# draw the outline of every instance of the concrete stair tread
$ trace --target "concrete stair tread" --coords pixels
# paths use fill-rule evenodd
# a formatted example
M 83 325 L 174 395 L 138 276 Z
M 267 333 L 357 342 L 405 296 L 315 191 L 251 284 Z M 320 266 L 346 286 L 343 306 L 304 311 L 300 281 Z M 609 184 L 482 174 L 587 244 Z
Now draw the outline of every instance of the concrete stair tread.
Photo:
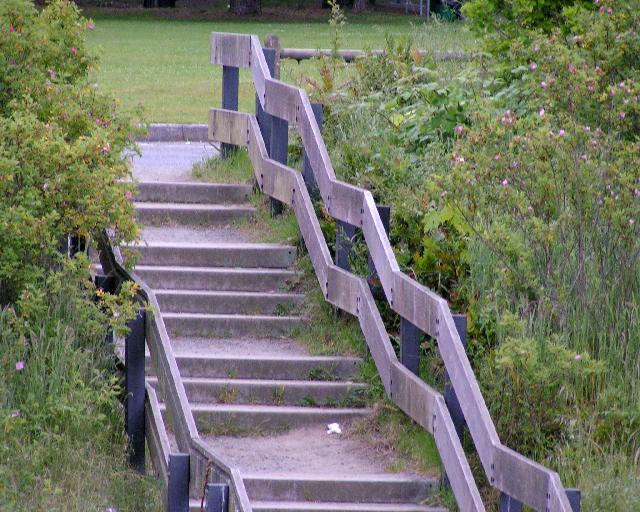
M 272 243 L 233 242 L 215 243 L 189 242 L 161 241 L 151 241 L 147 242 L 142 242 L 135 244 L 125 244 L 125 247 L 137 248 L 146 247 L 157 247 L 173 249 L 213 249 L 236 250 L 259 250 L 278 249 L 295 251 L 294 246 Z
M 183 377 L 182 380 L 185 384 L 189 383 L 198 384 L 235 385 L 251 385 L 274 386 L 306 386 L 312 388 L 341 387 L 353 387 L 366 389 L 368 385 L 352 381 L 324 381 L 302 380 L 287 380 L 265 379 L 242 379 L 195 377 Z M 151 383 L 157 383 L 157 378 L 153 376 L 147 376 L 146 380 Z
M 262 274 L 285 275 L 295 276 L 302 275 L 302 272 L 293 270 L 255 267 L 256 268 L 234 267 L 211 267 L 189 266 L 165 265 L 136 265 L 136 271 L 149 271 L 153 270 L 170 272 L 185 271 L 197 273 L 218 272 L 244 274 Z
M 133 203 L 135 208 L 141 210 L 151 210 L 155 209 L 174 210 L 201 211 L 217 211 L 240 210 L 255 212 L 256 208 L 250 204 L 212 204 L 190 203 L 155 202 L 136 202 Z
M 203 439 L 222 457 L 238 468 L 242 475 L 275 475 L 279 478 L 296 480 L 300 474 L 305 478 L 324 480 L 332 478 L 348 478 L 356 475 L 361 480 L 369 475 L 389 474 L 389 479 L 398 478 L 389 469 L 400 465 L 394 452 L 375 449 L 360 433 L 360 424 L 357 418 L 349 420 L 336 419 L 342 430 L 342 434 L 326 434 L 327 423 L 320 423 L 292 428 L 287 431 L 270 435 L 252 436 L 224 435 L 210 436 L 204 435 Z M 409 480 L 417 478 L 430 481 L 431 476 L 406 472 L 400 475 Z M 337 501 L 332 498 L 325 501 Z
M 244 201 L 252 193 L 252 184 L 237 184 L 173 181 L 140 181 L 137 185 L 139 192 L 135 201 L 152 202 L 161 202 L 173 200 L 179 202 L 192 204 L 207 203 L 214 203 Z
M 236 337 L 265 335 L 277 337 L 289 335 L 303 326 L 306 320 L 304 317 L 287 315 L 218 314 L 196 313 L 177 313 L 167 312 L 162 315 L 170 337 L 185 337 L 189 336 L 202 337 L 225 337 L 232 336 Z
M 221 412 L 248 413 L 257 413 L 274 415 L 285 414 L 320 415 L 328 414 L 337 416 L 344 415 L 351 415 L 366 416 L 372 413 L 372 409 L 366 408 L 343 408 L 313 407 L 277 405 L 243 404 L 221 404 L 199 403 L 190 403 L 191 408 L 194 413 L 201 412 Z
M 319 473 L 310 474 L 302 472 L 272 473 L 256 473 L 242 472 L 242 477 L 250 500 L 262 501 L 269 500 L 279 501 L 318 502 L 392 503 L 419 503 L 431 496 L 434 487 L 438 485 L 437 479 L 410 474 L 385 472 L 381 473 L 370 472 L 366 474 L 339 473 L 335 474 Z
M 281 292 L 277 291 L 263 292 L 241 291 L 213 290 L 200 290 L 178 289 L 155 289 L 156 296 L 169 295 L 199 296 L 204 297 L 216 296 L 217 297 L 227 297 L 231 298 L 236 297 L 258 297 L 256 298 L 267 297 L 297 298 L 301 299 L 306 296 L 303 294 L 292 292 Z
M 172 346 L 176 355 L 208 355 L 213 354 L 230 357 L 242 356 L 246 357 L 263 355 L 278 356 L 304 356 L 308 355 L 306 348 L 295 340 L 284 338 L 253 338 L 249 337 L 235 338 L 203 338 L 197 337 L 181 338 L 171 338 Z
M 168 225 L 164 225 L 144 226 L 141 234 L 142 245 L 180 241 L 191 243 L 231 243 L 246 242 L 246 237 L 240 230 L 228 227 L 209 227 L 176 225 L 172 224 Z M 171 267 L 179 269 L 183 267 Z
M 308 511 L 319 512 L 446 512 L 445 508 L 424 505 L 387 503 L 363 503 L 341 502 L 308 502 L 286 501 L 255 501 L 251 503 L 253 511 L 260 512 L 275 512 L 279 511 L 302 512 Z

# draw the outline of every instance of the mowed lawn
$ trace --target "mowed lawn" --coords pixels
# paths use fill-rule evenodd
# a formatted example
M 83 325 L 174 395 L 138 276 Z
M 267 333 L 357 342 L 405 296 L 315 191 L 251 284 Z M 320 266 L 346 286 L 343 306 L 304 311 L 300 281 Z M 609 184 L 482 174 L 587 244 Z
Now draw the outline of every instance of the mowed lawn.
M 315 17 L 309 21 L 277 20 L 271 16 L 263 20 L 245 20 L 226 19 L 201 21 L 197 20 L 166 19 L 138 12 L 115 15 L 94 10 L 84 13 L 95 21 L 95 29 L 88 34 L 90 45 L 97 51 L 101 62 L 93 77 L 100 88 L 114 94 L 126 109 L 143 104 L 145 120 L 149 122 L 183 122 L 206 123 L 208 107 L 220 105 L 221 67 L 209 64 L 210 33 L 216 31 L 256 34 L 263 40 L 267 34 L 278 34 L 283 47 L 311 48 L 326 48 L 331 46 L 331 31 L 326 18 Z M 461 23 L 420 23 L 416 17 L 385 13 L 349 16 L 346 25 L 341 29 L 342 47 L 359 49 L 384 47 L 386 33 L 395 36 L 406 36 L 416 39 L 423 48 L 435 51 L 473 49 L 473 38 Z M 303 61 L 300 65 L 295 61 L 285 60 L 282 75 L 284 80 L 297 81 L 302 76 L 318 76 L 318 61 Z M 245 71 L 241 75 L 240 110 L 254 110 L 254 94 L 249 73 Z

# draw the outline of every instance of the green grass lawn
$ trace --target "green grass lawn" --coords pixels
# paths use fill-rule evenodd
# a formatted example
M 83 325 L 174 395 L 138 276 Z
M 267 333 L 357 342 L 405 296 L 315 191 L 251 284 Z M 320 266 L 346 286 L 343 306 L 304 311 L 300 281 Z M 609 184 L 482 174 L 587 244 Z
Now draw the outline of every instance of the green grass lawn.
M 144 105 L 145 120 L 149 122 L 183 122 L 206 123 L 208 108 L 220 105 L 221 68 L 209 64 L 209 45 L 210 33 L 216 31 L 256 34 L 262 39 L 268 34 L 278 34 L 283 47 L 318 48 L 330 47 L 331 34 L 326 13 L 314 10 L 307 20 L 302 16 L 289 17 L 283 14 L 284 21 L 273 15 L 267 15 L 262 19 L 239 20 L 222 15 L 219 19 L 198 19 L 194 20 L 167 18 L 165 13 L 149 13 L 138 10 L 114 12 L 88 9 L 84 14 L 92 17 L 97 28 L 89 34 L 89 43 L 100 55 L 100 64 L 93 76 L 101 88 L 115 95 L 127 109 L 140 104 Z M 344 48 L 383 48 L 386 34 L 416 38 L 425 49 L 436 51 L 473 49 L 474 39 L 461 23 L 440 23 L 418 24 L 416 17 L 385 13 L 373 13 L 351 17 L 347 12 L 348 20 L 341 33 Z M 282 78 L 297 81 L 301 75 L 317 76 L 317 62 L 304 61 L 300 64 L 288 60 L 283 63 Z M 253 110 L 254 94 L 249 73 L 245 72 L 241 74 L 240 106 L 241 110 Z

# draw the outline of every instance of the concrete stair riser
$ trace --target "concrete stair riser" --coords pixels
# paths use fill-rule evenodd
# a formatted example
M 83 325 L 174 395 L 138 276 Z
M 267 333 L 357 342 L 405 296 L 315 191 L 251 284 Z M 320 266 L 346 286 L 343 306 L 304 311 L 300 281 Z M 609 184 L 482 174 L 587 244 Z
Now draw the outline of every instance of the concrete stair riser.
M 183 381 L 189 400 L 195 403 L 219 403 L 304 406 L 338 406 L 355 407 L 364 406 L 364 397 L 368 387 L 362 384 L 343 382 L 299 381 L 290 381 L 223 379 L 210 379 L 184 378 Z M 157 389 L 157 378 L 147 379 Z
M 243 477 L 249 498 L 253 500 L 266 501 L 296 501 L 396 503 L 418 503 L 431 495 L 437 484 L 435 480 L 427 480 L 422 478 L 388 474 L 378 475 L 366 475 L 350 477 L 328 477 L 324 475 L 302 477 L 289 475 L 279 477 L 261 474 L 261 475 Z
M 246 202 L 252 191 L 252 185 L 247 185 L 174 182 L 139 182 L 138 187 L 138 193 L 135 200 L 143 202 L 205 204 L 236 204 Z
M 287 315 L 304 301 L 304 296 L 299 294 L 276 293 L 228 292 L 223 291 L 209 292 L 202 292 L 190 290 L 179 291 L 175 290 L 156 291 L 156 296 L 162 312 L 246 315 Z
M 292 316 L 271 316 L 251 315 L 176 313 L 166 313 L 162 315 L 170 337 L 215 337 L 260 336 L 277 337 L 289 335 L 304 325 L 304 318 Z
M 379 503 L 364 503 L 312 502 L 259 501 L 251 503 L 253 512 L 447 512 L 446 509 L 422 505 L 398 503 L 399 504 Z M 199 512 L 199 508 L 190 510 Z
M 284 290 L 293 284 L 296 280 L 298 273 L 289 270 L 260 268 L 252 269 L 230 268 L 183 267 L 175 266 L 159 267 L 138 265 L 135 271 L 151 288 L 158 289 L 216 290 L 225 291 L 274 292 Z
M 282 380 L 305 380 L 326 381 L 332 379 L 351 380 L 358 375 L 358 366 L 361 361 L 357 358 L 323 357 L 260 358 L 246 357 L 228 357 L 190 356 L 178 354 L 176 358 L 182 378 L 239 379 Z M 151 359 L 146 357 L 147 369 L 151 371 Z
M 363 408 L 328 408 L 280 406 L 246 405 L 227 405 L 195 404 L 191 403 L 191 407 L 198 429 L 203 433 L 229 434 L 234 435 L 246 433 L 257 434 L 272 432 L 280 432 L 293 428 L 321 423 L 326 424 L 333 422 L 343 423 L 368 416 L 373 411 Z
M 296 251 L 293 247 L 268 244 L 217 244 L 157 243 L 141 244 L 134 247 L 139 254 L 137 263 L 143 265 L 154 265 L 171 266 L 176 265 L 206 267 L 288 268 L 295 260 Z
M 157 203 L 136 203 L 135 208 L 136 219 L 141 223 L 148 226 L 159 225 L 185 225 L 205 227 L 229 225 L 234 222 L 249 218 L 255 214 L 255 208 L 251 206 L 239 205 L 223 206 Z

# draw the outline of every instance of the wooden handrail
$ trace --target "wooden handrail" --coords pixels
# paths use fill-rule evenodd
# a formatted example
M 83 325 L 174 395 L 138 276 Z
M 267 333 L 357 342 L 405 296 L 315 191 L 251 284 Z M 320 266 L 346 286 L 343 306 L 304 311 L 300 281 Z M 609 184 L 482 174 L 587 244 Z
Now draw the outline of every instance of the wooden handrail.
M 330 49 L 289 48 L 280 48 L 279 53 L 279 59 L 289 59 L 298 61 L 324 57 L 333 57 L 336 53 Z M 425 50 L 419 50 L 418 54 L 424 57 L 431 55 L 437 61 L 470 61 L 480 56 L 481 54 L 458 51 L 434 52 L 429 52 Z M 362 50 L 346 49 L 337 51 L 337 56 L 346 62 L 351 62 L 369 55 L 378 56 L 385 54 L 385 50 L 381 49 L 373 49 L 368 51 Z
M 361 228 L 383 288 L 392 309 L 436 340 L 487 478 L 492 486 L 540 512 L 568 512 L 572 510 L 558 474 L 502 445 L 467 357 L 447 302 L 441 297 L 400 271 L 371 192 L 337 180 L 307 94 L 304 90 L 271 78 L 258 36 L 213 32 L 211 43 L 211 62 L 218 65 L 250 68 L 258 100 L 265 112 L 296 125 L 327 212 L 336 219 Z M 484 510 L 466 458 L 441 395 L 412 374 L 398 362 L 368 286 L 362 279 L 334 265 L 302 177 L 300 173 L 269 158 L 255 116 L 221 109 L 210 109 L 209 136 L 212 140 L 247 147 L 260 189 L 273 198 L 293 207 L 321 288 L 327 301 L 357 316 L 386 390 L 392 401 L 434 436 L 458 503 L 462 510 Z

